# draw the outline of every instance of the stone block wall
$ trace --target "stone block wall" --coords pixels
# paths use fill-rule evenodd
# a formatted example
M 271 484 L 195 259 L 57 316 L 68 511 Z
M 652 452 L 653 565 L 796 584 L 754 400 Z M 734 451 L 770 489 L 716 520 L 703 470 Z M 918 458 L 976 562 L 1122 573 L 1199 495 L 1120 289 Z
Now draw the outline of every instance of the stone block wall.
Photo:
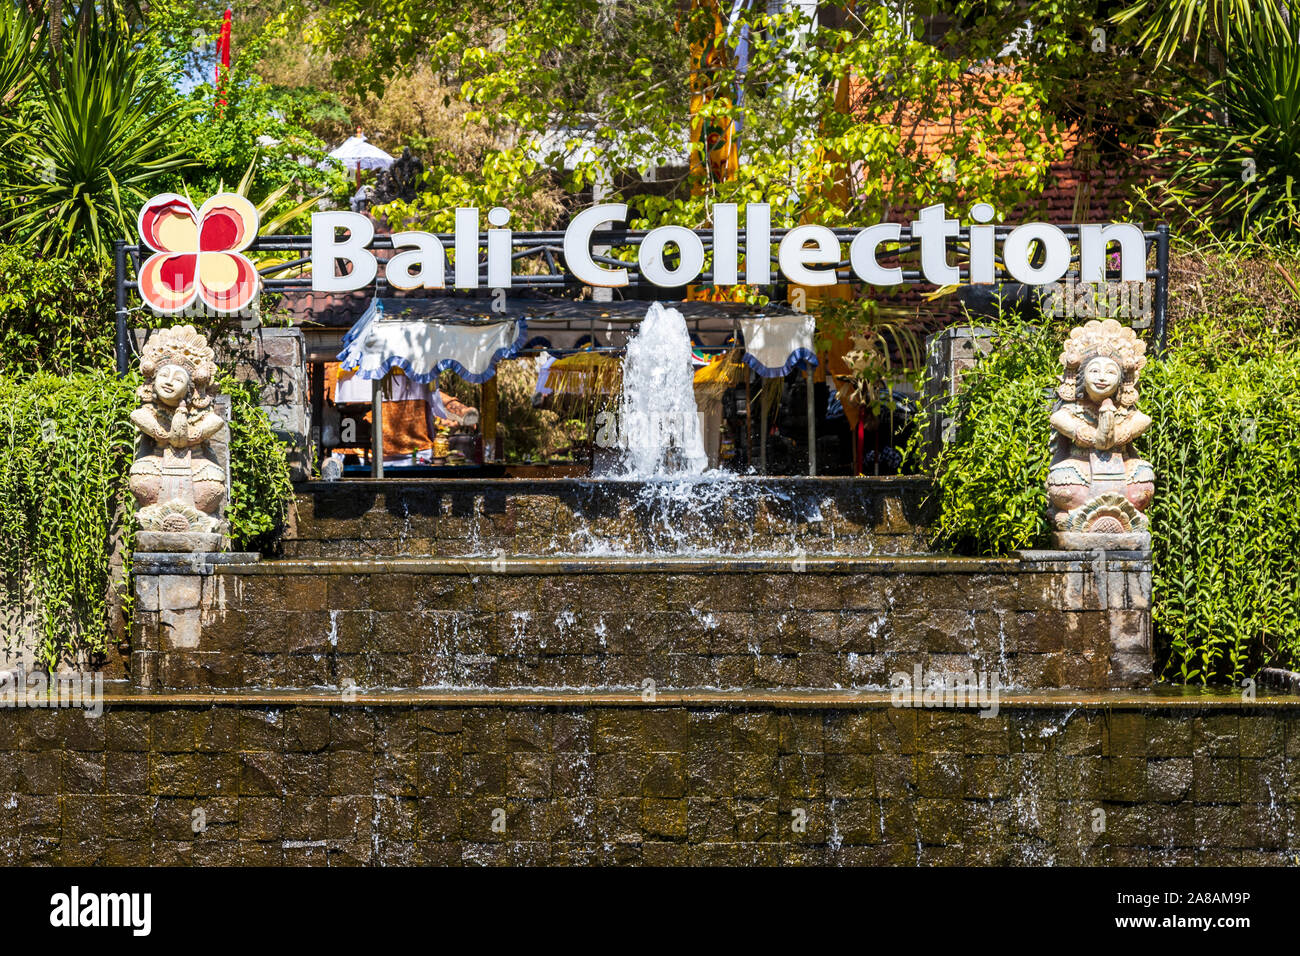
M 645 483 L 610 480 L 582 481 L 543 479 L 313 482 L 298 486 L 294 526 L 285 534 L 283 554 L 292 558 L 353 558 L 418 555 L 459 556 L 503 552 L 508 555 L 705 553 L 740 554 L 915 554 L 928 550 L 925 530 L 933 516 L 930 481 L 920 478 L 749 478 L 685 489 L 680 497 L 648 495 Z
M 887 687 L 893 674 L 921 669 L 926 679 L 975 671 L 1025 689 L 1143 687 L 1152 681 L 1149 560 L 1144 554 L 1028 552 L 1011 559 L 971 559 L 938 557 L 690 559 L 644 558 L 283 560 L 199 565 L 187 572 L 137 558 L 138 611 L 133 646 L 133 679 L 139 687 L 179 689 L 255 687 L 638 687 L 648 680 L 668 688 Z M 183 597 L 184 615 L 170 607 Z
M 0 861 L 23 865 L 700 864 L 749 865 L 1294 865 L 1300 861 L 1300 711 L 1294 699 L 1247 706 L 1238 699 L 1160 700 L 1137 698 L 1004 701 L 996 716 L 890 707 L 887 698 L 726 702 L 702 697 L 645 703 L 638 696 L 531 704 L 525 699 L 443 700 L 232 695 L 200 702 L 127 696 L 109 700 L 102 718 L 44 710 L 0 710 Z
M 304 481 L 312 476 L 311 425 L 311 406 L 308 395 L 308 377 L 303 333 L 297 329 L 260 327 L 249 331 L 231 331 L 213 338 L 212 344 L 219 364 L 232 365 L 237 379 L 258 383 L 260 391 L 260 406 L 267 414 L 278 437 L 287 443 L 292 481 Z

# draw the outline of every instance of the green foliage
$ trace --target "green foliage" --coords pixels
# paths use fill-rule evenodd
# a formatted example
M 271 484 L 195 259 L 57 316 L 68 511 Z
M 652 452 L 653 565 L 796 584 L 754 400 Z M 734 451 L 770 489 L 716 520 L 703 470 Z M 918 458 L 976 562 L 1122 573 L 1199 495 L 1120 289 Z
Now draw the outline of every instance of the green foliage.
M 220 91 L 216 87 L 210 62 L 202 62 L 206 81 L 193 85 L 186 98 L 177 100 L 186 113 L 173 134 L 177 145 L 195 164 L 171 185 L 176 191 L 206 197 L 238 183 L 252 163 L 257 165 L 256 192 L 249 196 L 255 203 L 282 190 L 279 200 L 264 215 L 280 212 L 296 203 L 304 190 L 344 198 L 350 194 L 347 178 L 339 168 L 317 166 L 326 155 L 326 145 L 300 122 L 313 111 L 296 90 L 278 91 L 262 81 L 255 69 L 273 37 L 273 29 L 246 36 L 236 52 Z M 153 43 L 159 59 L 172 75 L 193 77 L 201 64 L 197 54 L 214 43 L 221 25 L 221 13 L 182 4 L 152 10 Z M 317 108 L 323 108 L 318 98 L 313 98 Z
M 1157 474 L 1157 494 L 1150 512 L 1154 536 L 1153 621 L 1169 641 L 1167 677 L 1186 683 L 1237 682 L 1269 664 L 1300 665 L 1300 515 L 1295 504 L 1300 475 L 1300 359 L 1292 342 L 1290 350 L 1270 349 L 1266 358 L 1242 354 L 1207 368 L 1192 351 L 1150 365 L 1143 381 L 1143 407 L 1155 420 L 1145 451 Z
M 423 187 L 412 202 L 399 200 L 377 207 L 375 212 L 395 225 L 418 224 L 419 228 L 437 232 L 451 232 L 454 228 L 455 208 L 460 207 L 488 208 L 503 204 L 512 211 L 511 226 L 517 229 L 545 229 L 555 226 L 562 210 L 550 171 L 526 150 L 492 150 L 483 154 L 481 167 L 466 169 L 448 151 L 439 151 L 426 166 Z
M 1222 311 L 1183 315 L 1164 360 L 1150 360 L 1142 376 L 1140 406 L 1154 421 L 1136 450 L 1155 466 L 1157 492 L 1150 512 L 1153 540 L 1153 621 L 1157 625 L 1166 677 L 1183 683 L 1235 682 L 1267 665 L 1300 666 L 1300 517 L 1295 505 L 1300 467 L 1300 359 L 1293 330 L 1277 327 L 1269 301 L 1248 302 L 1216 285 L 1201 303 Z M 939 545 L 968 553 L 997 554 L 1047 544 L 1045 481 L 1049 464 L 1051 389 L 1058 380 L 1063 325 L 1037 327 L 1000 327 L 994 351 L 964 375 L 956 403 L 929 414 L 955 413 L 955 427 L 935 466 L 942 511 L 936 530 Z M 1251 263 L 1229 257 L 1201 270 L 1202 280 L 1223 273 L 1251 274 Z
M 1235 52 L 1235 44 L 1240 42 L 1241 30 L 1267 35 L 1285 28 L 1289 15 L 1288 4 L 1279 0 L 1138 0 L 1114 16 L 1115 23 L 1134 23 L 1142 25 L 1139 40 L 1143 46 L 1154 49 L 1160 61 L 1170 61 L 1177 53 L 1189 51 L 1194 59 L 1207 50 L 1220 50 L 1229 54 Z
M 997 555 L 1040 544 L 1048 530 L 1045 484 L 1050 463 L 1052 389 L 1058 377 L 1061 329 L 1047 324 L 1038 327 L 1001 322 L 996 328 L 996 345 L 991 353 L 962 375 L 958 397 L 946 406 L 928 409 L 924 415 L 953 416 L 941 454 L 935 463 L 941 510 L 935 531 L 938 545 L 966 553 Z M 919 422 L 910 452 L 915 459 L 925 432 L 925 422 Z
M 39 630 L 41 662 L 51 665 L 80 653 L 97 654 L 106 652 L 109 630 L 110 557 L 117 541 L 123 554 L 130 552 L 134 535 L 132 522 L 122 520 L 136 508 L 127 481 L 137 433 L 128 416 L 137 404 L 138 373 L 121 380 L 108 368 L 72 374 L 40 372 L 27 376 L 0 376 L 0 606 L 18 609 Z M 231 447 L 232 496 L 227 513 L 234 548 L 256 550 L 269 544 L 283 524 L 292 493 L 283 445 L 275 436 L 252 386 L 223 376 L 220 385 L 232 397 Z
M 1157 209 L 1178 219 L 1184 233 L 1195 229 L 1203 234 L 1290 242 L 1300 236 L 1300 19 L 1293 16 L 1289 23 L 1269 27 L 1260 18 L 1252 21 L 1256 29 L 1236 25 L 1237 41 L 1220 77 L 1207 86 L 1192 77 L 1179 90 L 1180 103 L 1161 132 L 1161 145 L 1154 157 L 1167 164 L 1164 178 L 1154 186 Z
M 41 26 L 17 4 L 5 3 L 0 5 L 0 116 L 10 116 L 15 107 L 20 104 L 25 90 L 31 85 L 35 76 L 33 68 L 34 51 L 40 48 Z
M 127 417 L 135 404 L 135 379 L 120 380 L 106 370 L 70 374 L 38 373 L 28 377 L 0 376 L 0 593 L 5 607 L 22 607 L 39 630 L 41 660 L 52 665 L 76 652 L 103 653 L 107 648 L 110 558 L 116 533 L 130 537 L 130 529 L 120 527 L 120 516 L 131 500 L 126 481 L 135 432 Z
M 113 27 L 102 27 L 92 18 L 90 28 L 79 32 L 74 41 L 62 46 L 57 61 L 34 65 L 36 94 L 18 118 L 5 122 L 0 147 L 0 200 L 6 220 L 0 226 L 9 240 L 30 243 L 49 253 L 64 255 L 83 243 L 101 255 L 110 249 L 112 240 L 133 234 L 138 207 L 156 191 L 163 176 L 186 166 L 188 161 L 178 153 L 170 135 L 187 112 L 174 103 L 167 76 L 158 70 L 151 48 L 139 45 L 135 36 Z
M 775 223 L 790 226 L 804 219 L 837 225 L 884 217 L 901 205 L 990 201 L 1005 211 L 1042 190 L 1051 163 L 1061 157 L 1060 132 L 1068 123 L 1134 92 L 1123 61 L 1090 57 L 1082 41 L 1099 5 L 1085 0 L 903 5 L 879 2 L 823 11 L 817 28 L 799 7 L 769 13 L 766 4 L 747 4 L 731 32 L 748 29 L 749 59 L 743 71 L 731 62 L 705 75 L 694 70 L 697 47 L 713 29 L 712 15 L 702 4 L 686 12 L 654 0 L 619 3 L 616 14 L 600 0 L 529 0 L 506 8 L 484 1 L 417 0 L 397 6 L 375 0 L 348 0 L 303 11 L 307 38 L 338 53 L 335 67 L 362 88 L 378 91 L 394 75 L 421 63 L 459 81 L 462 98 L 476 109 L 469 117 L 497 136 L 502 163 L 479 179 L 498 201 L 527 200 L 538 179 L 528 164 L 539 162 L 574 190 L 608 179 L 617 194 L 634 202 L 634 226 L 705 224 L 712 201 L 771 201 Z M 727 182 L 665 183 L 644 190 L 634 173 L 663 165 L 685 168 L 693 82 L 708 98 L 699 116 L 739 130 L 739 173 Z M 910 147 L 908 131 L 920 124 L 948 130 L 940 146 L 949 163 Z M 427 204 L 451 204 L 480 183 L 454 184 L 444 178 Z M 919 17 L 943 7 L 952 26 L 940 36 L 927 35 Z M 852 110 L 835 102 L 841 79 L 852 77 Z M 1033 42 L 1022 35 L 1015 50 L 1007 47 L 1028 18 L 1035 24 Z M 1015 56 L 1015 70 L 989 69 Z M 821 187 L 839 182 L 849 191 Z
M 258 407 L 258 391 L 255 385 L 224 374 L 219 377 L 218 387 L 231 397 L 231 495 L 226 515 L 233 547 L 237 550 L 261 550 L 271 547 L 283 526 L 293 494 L 284 443 L 277 438 L 265 411 Z
M 83 250 L 79 254 L 62 257 L 43 256 L 24 246 L 0 246 L 0 373 L 11 375 L 39 369 L 59 373 L 112 366 L 114 335 L 113 265 L 106 259 Z

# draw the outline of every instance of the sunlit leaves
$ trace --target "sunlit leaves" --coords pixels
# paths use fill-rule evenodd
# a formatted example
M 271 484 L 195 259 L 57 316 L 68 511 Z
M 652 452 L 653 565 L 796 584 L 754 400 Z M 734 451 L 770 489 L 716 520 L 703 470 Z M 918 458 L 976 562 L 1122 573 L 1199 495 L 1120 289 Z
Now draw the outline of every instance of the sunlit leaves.
M 162 177 L 189 164 L 170 138 L 186 111 L 174 105 L 165 77 L 156 70 L 149 51 L 137 46 L 133 38 L 96 25 L 65 45 L 58 65 L 58 84 L 48 72 L 35 73 L 39 91 L 24 122 L 6 124 L 0 158 L 4 194 L 1 199 L 10 215 L 2 230 L 9 239 L 31 243 L 46 252 L 63 254 L 83 242 L 102 254 L 114 240 L 132 235 L 137 207 L 155 192 Z
M 1221 234 L 1285 241 L 1300 237 L 1300 198 L 1295 187 L 1300 176 L 1300 19 L 1268 30 L 1258 26 L 1254 33 L 1238 32 L 1234 52 L 1218 79 L 1203 87 L 1188 83 L 1184 102 L 1164 127 L 1157 157 L 1167 164 L 1165 176 L 1157 186 L 1160 206 L 1192 228 Z

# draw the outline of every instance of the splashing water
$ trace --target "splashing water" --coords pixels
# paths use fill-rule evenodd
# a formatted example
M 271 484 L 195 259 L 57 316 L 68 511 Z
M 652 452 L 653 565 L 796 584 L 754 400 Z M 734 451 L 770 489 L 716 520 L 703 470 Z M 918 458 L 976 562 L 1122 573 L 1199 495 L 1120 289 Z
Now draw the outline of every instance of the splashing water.
M 653 302 L 645 318 L 627 344 L 623 372 L 623 389 L 619 405 L 619 441 L 622 451 L 622 468 L 625 476 L 644 480 L 681 475 L 697 475 L 706 471 L 708 464 L 694 395 L 691 344 L 684 317 L 677 311 Z

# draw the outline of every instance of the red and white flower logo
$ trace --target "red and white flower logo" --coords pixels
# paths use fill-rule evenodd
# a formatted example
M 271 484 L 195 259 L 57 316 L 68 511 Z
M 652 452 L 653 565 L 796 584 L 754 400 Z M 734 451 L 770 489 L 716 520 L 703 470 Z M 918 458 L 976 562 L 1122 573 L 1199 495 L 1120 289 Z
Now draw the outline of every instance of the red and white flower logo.
M 251 305 L 259 290 L 261 280 L 253 263 L 240 252 L 249 246 L 258 233 L 259 216 L 251 201 L 237 194 L 224 193 L 212 197 L 196 212 L 189 199 L 175 194 L 162 194 L 151 199 L 139 212 L 138 223 L 143 243 L 156 252 L 144 262 L 139 275 L 139 292 L 146 303 L 160 313 L 176 313 L 190 307 L 196 299 L 215 312 L 235 313 Z

